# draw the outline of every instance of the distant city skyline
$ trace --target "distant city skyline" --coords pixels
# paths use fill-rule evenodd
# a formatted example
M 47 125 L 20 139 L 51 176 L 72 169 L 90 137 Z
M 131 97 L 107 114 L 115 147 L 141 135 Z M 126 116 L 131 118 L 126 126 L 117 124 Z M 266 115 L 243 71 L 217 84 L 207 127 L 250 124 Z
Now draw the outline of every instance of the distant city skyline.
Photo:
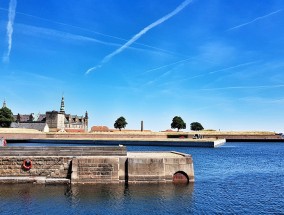
M 103 1 L 95 0 L 70 1 L 2 0 L 0 6 L 0 50 L 1 56 L 0 67 L 1 77 L 0 94 L 1 104 L 5 99 L 7 106 L 15 113 L 44 113 L 48 110 L 60 110 L 60 98 L 64 95 L 66 112 L 78 114 L 89 112 L 89 127 L 96 125 L 104 125 L 112 128 L 117 117 L 124 116 L 128 123 L 126 129 L 140 129 L 140 124 L 143 119 L 145 130 L 159 131 L 169 129 L 174 116 L 180 116 L 187 124 L 188 131 L 192 122 L 200 122 L 204 128 L 226 131 L 237 130 L 270 131 L 283 132 L 284 82 L 284 29 L 284 2 L 280 0 L 261 1 L 184 0 L 169 1 L 153 0 L 122 1 L 107 0 Z

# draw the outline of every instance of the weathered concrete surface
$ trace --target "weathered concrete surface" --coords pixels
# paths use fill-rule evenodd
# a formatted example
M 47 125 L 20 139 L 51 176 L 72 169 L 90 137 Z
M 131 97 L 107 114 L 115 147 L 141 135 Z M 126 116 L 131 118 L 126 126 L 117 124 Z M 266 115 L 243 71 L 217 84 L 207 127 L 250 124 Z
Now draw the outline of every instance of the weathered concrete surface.
M 134 152 L 128 152 L 128 181 L 131 182 L 168 182 L 173 180 L 173 175 L 177 173 L 177 172 L 181 172 L 185 174 L 188 178 L 189 182 L 194 182 L 194 173 L 192 157 L 186 154 L 179 153 L 175 152 L 152 152 L 148 153 Z
M 47 156 L 41 156 L 43 157 L 35 156 L 0 156 L 0 177 L 7 176 L 5 177 L 19 176 L 23 177 L 24 176 L 34 177 L 39 176 L 43 176 L 49 178 L 67 178 L 69 169 L 70 163 L 72 159 L 71 157 Z M 23 162 L 28 159 L 32 161 L 32 167 L 29 171 L 23 168 Z
M 26 142 L 31 143 L 64 144 L 86 144 L 102 146 L 115 146 L 119 145 L 132 146 L 163 146 L 186 147 L 201 147 L 212 148 L 217 147 L 227 142 L 225 139 L 186 139 L 188 138 L 182 139 L 175 138 L 163 139 L 142 139 L 132 138 L 116 139 L 112 139 L 97 139 L 93 140 L 89 139 L 37 139 L 15 140 L 8 140 L 8 146 L 10 142 Z
M 38 176 L 34 177 L 30 176 L 22 177 L 24 176 L 20 176 L 15 177 L 0 177 L 0 183 L 28 183 L 45 184 L 66 184 L 70 183 L 70 181 L 69 179 L 59 178 L 49 178 Z
M 226 143 L 226 139 L 217 139 L 219 140 L 214 140 L 214 148 L 217 147 L 218 147 Z
M 81 146 L 71 147 L 66 146 L 62 147 L 1 147 L 0 154 L 0 156 L 127 156 L 126 147 L 124 146 L 119 147 L 105 146 L 89 147 L 85 146 Z
M 72 171 L 71 179 L 72 183 L 118 183 L 119 181 L 119 173 L 118 175 L 119 167 L 119 157 L 80 157 L 82 158 L 77 158 L 73 159 L 75 166 L 75 171 Z
M 22 130 L 13 129 L 5 128 L 0 128 L 0 135 L 4 137 L 9 140 L 42 139 L 72 139 L 76 140 L 85 139 L 121 139 L 125 138 L 136 139 L 165 139 L 170 138 L 174 136 L 180 137 L 182 136 L 192 140 L 194 134 L 201 134 L 204 138 L 225 139 L 284 139 L 281 135 L 274 132 L 268 132 L 246 131 L 202 131 L 180 132 L 147 132 L 143 131 L 143 132 L 138 131 L 134 132 L 128 132 L 124 131 L 118 132 L 103 132 L 81 133 L 61 133 L 55 132 L 45 133 L 30 129 Z
M 131 152 L 126 153 L 126 147 L 82 147 L 69 147 L 33 147 L 6 147 L 0 149 L 0 183 L 85 183 L 121 183 L 154 182 L 171 182 L 175 173 L 180 172 L 186 176 L 189 182 L 193 182 L 194 178 L 193 163 L 190 155 L 174 152 L 157 152 L 153 153 Z M 24 169 L 23 162 L 28 159 L 33 163 L 31 169 Z M 105 149 L 107 155 L 103 155 L 103 149 Z

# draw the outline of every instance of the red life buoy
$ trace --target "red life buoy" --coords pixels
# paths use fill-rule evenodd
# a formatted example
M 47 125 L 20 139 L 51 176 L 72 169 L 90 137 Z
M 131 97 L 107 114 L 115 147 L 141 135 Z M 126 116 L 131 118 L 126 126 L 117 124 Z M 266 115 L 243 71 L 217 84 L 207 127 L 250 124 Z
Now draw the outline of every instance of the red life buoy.
M 30 170 L 32 167 L 32 161 L 28 159 L 24 160 L 22 165 L 25 170 Z
M 5 138 L 3 141 L 3 146 L 7 146 L 7 142 Z

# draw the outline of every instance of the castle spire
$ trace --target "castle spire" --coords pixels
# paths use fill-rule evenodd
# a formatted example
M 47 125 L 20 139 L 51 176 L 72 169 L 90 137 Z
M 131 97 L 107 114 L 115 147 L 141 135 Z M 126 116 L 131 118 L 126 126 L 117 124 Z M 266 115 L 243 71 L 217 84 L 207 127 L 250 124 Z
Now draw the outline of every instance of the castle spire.
M 64 99 L 64 96 L 62 96 L 61 102 L 60 113 L 65 113 Z
M 8 107 L 6 106 L 6 102 L 4 98 L 3 107 L 4 108 Z

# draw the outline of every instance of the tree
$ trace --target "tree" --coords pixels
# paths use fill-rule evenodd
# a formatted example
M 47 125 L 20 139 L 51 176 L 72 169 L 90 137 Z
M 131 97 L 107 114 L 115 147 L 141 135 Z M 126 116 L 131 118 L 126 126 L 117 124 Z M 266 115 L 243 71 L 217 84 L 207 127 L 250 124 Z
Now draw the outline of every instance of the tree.
M 180 129 L 186 129 L 186 124 L 181 117 L 177 116 L 175 116 L 172 121 L 171 126 L 171 128 L 175 129 L 176 128 L 177 128 L 179 132 Z
M 203 130 L 204 129 L 202 125 L 198 122 L 193 122 L 190 124 L 190 128 L 192 131 L 196 131 Z
M 6 107 L 2 107 L 0 110 L 0 127 L 6 127 L 6 128 L 10 127 L 11 124 L 14 120 L 12 111 L 8 108 Z
M 114 128 L 119 129 L 121 131 L 122 128 L 125 128 L 128 123 L 127 123 L 125 118 L 121 116 L 122 117 L 120 117 L 116 120 L 114 124 Z

